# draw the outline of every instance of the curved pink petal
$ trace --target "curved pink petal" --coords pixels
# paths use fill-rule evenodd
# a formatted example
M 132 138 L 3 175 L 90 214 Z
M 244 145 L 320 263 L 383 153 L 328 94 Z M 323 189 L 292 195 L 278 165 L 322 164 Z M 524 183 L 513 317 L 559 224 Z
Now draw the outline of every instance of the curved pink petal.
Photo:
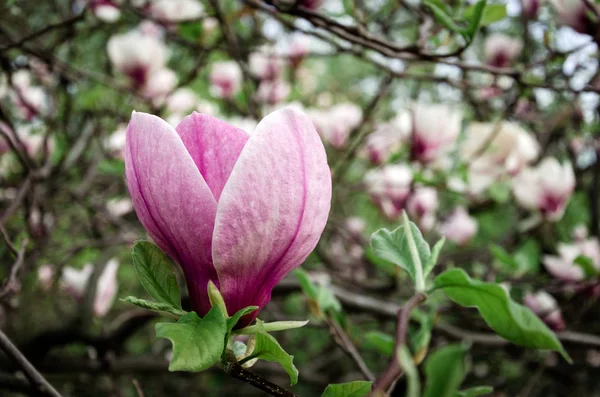
M 211 116 L 194 112 L 182 120 L 176 128 L 181 139 L 212 192 L 217 202 L 230 175 L 232 169 L 249 137 L 246 132 Z
M 175 130 L 166 122 L 155 116 L 134 111 L 127 129 L 125 156 L 126 178 L 131 197 L 138 217 L 156 244 L 180 265 L 184 271 L 194 308 L 201 316 L 210 309 L 206 291 L 206 285 L 209 279 L 216 282 L 217 278 L 211 259 L 211 242 L 216 210 L 216 202 L 209 188 Z
M 261 121 L 245 146 L 222 193 L 218 206 L 213 239 L 213 259 L 228 310 L 232 313 L 248 305 L 257 305 L 262 308 L 270 299 L 271 290 L 288 272 L 302 263 L 316 245 L 325 226 L 330 208 L 331 192 L 331 177 L 323 145 L 309 117 L 288 107 L 270 114 Z

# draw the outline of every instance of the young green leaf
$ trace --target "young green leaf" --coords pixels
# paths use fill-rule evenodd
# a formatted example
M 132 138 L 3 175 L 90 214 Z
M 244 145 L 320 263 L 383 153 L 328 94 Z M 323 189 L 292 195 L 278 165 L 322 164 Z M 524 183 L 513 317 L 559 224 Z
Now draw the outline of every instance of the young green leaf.
M 215 305 L 202 320 L 192 311 L 181 317 L 177 323 L 158 323 L 155 327 L 157 337 L 169 339 L 173 346 L 173 355 L 169 367 L 169 371 L 187 371 L 198 372 L 208 369 L 219 361 L 225 347 L 225 336 L 227 331 L 226 320 L 219 307 Z
M 248 314 L 258 309 L 258 306 L 249 306 L 239 310 L 232 316 L 228 318 L 227 319 L 227 332 L 230 333 L 233 329 L 237 323 L 243 316 Z
M 223 298 L 220 292 L 212 280 L 209 280 L 207 287 L 207 291 L 209 299 L 211 306 L 218 306 L 226 318 L 230 317 L 228 315 L 226 306 Z
M 286 330 L 300 328 L 308 324 L 309 320 L 303 321 L 280 321 L 268 323 L 264 323 L 260 325 L 253 325 L 236 331 L 235 334 L 247 335 L 251 335 L 260 332 L 273 332 Z
M 399 363 L 407 377 L 408 385 L 406 397 L 420 397 L 421 393 L 421 386 L 418 372 L 409 349 L 406 345 L 403 345 L 398 348 L 397 354 Z
M 477 308 L 485 321 L 498 335 L 516 344 L 532 348 L 545 349 L 557 351 L 570 363 L 571 359 L 554 333 L 529 309 L 511 300 L 506 290 L 496 283 L 488 283 L 472 279 L 461 269 L 451 269 L 439 275 L 434 282 L 434 289 L 442 289 L 449 298 L 461 306 Z
M 507 17 L 506 4 L 486 4 L 480 19 L 479 26 L 486 26 L 492 23 L 497 22 Z M 464 15 L 466 19 L 471 20 L 474 16 L 477 10 L 476 11 L 477 4 L 473 4 L 475 5 L 470 6 L 465 9 Z
M 471 388 L 455 393 L 453 397 L 476 397 L 488 394 L 492 392 L 493 392 L 493 387 L 487 386 L 478 386 L 480 387 L 475 387 Z
M 159 302 L 166 303 L 181 309 L 181 301 L 179 289 L 173 269 L 174 262 L 155 245 L 149 242 L 140 240 L 135 243 L 133 249 L 133 264 L 141 283 L 145 289 L 153 298 Z
M 465 361 L 467 349 L 465 346 L 458 344 L 451 344 L 438 349 L 429 356 L 425 363 L 426 385 L 423 397 L 454 397 L 465 377 L 467 370 Z
M 366 396 L 371 392 L 372 382 L 368 381 L 355 381 L 339 384 L 332 384 L 328 385 L 321 397 L 362 397 Z
M 292 385 L 296 384 L 298 380 L 298 371 L 293 362 L 293 356 L 289 355 L 280 345 L 274 337 L 264 332 L 254 334 L 252 338 L 255 338 L 255 346 L 252 355 L 257 358 L 272 362 L 276 362 L 280 364 L 288 374 Z M 257 323 L 260 327 L 260 322 Z
M 365 342 L 364 344 L 365 348 L 374 350 L 386 356 L 391 357 L 394 352 L 395 340 L 393 336 L 377 331 L 369 331 L 365 336 Z
M 184 316 L 187 312 L 181 309 L 166 303 L 156 302 L 146 300 L 131 296 L 129 296 L 122 299 L 120 299 L 124 302 L 132 304 L 142 308 L 154 311 L 159 312 L 169 313 L 179 318 L 179 317 Z
M 436 1 L 430 0 L 426 0 L 422 3 L 431 10 L 436 21 L 446 28 L 451 31 L 462 33 L 464 31 L 463 27 L 459 26 L 447 12 L 444 8 L 439 6 Z
M 596 268 L 592 259 L 588 257 L 583 255 L 579 255 L 574 261 L 574 265 L 575 264 L 582 268 L 586 277 L 590 277 L 594 276 L 598 274 L 598 270 Z
M 445 237 L 442 237 L 441 239 L 436 242 L 431 251 L 431 255 L 427 262 L 425 263 L 424 268 L 424 269 L 428 269 L 426 271 L 425 277 L 430 273 L 433 268 L 437 263 L 439 256 L 440 253 L 444 245 L 445 241 Z

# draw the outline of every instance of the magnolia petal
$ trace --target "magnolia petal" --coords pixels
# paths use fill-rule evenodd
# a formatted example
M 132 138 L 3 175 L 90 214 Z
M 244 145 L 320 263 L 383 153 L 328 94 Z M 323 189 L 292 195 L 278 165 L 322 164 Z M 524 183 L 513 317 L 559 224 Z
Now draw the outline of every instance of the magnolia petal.
M 211 116 L 194 112 L 182 120 L 176 128 L 179 135 L 207 184 L 211 190 L 216 201 L 220 198 L 223 189 L 230 175 L 232 169 L 249 137 L 246 132 Z
M 290 108 L 284 108 L 270 114 L 261 121 L 247 143 L 236 163 L 219 201 L 213 239 L 213 260 L 219 276 L 220 287 L 229 311 L 233 313 L 247 305 L 256 305 L 262 308 L 270 299 L 271 288 L 291 270 L 300 265 L 314 248 L 325 226 L 330 207 L 331 193 L 331 176 L 324 147 L 308 116 Z
M 207 280 L 217 280 L 211 257 L 211 241 L 216 209 L 216 202 L 209 188 L 174 128 L 158 117 L 134 111 L 127 130 L 125 161 L 127 183 L 137 215 L 149 234 L 159 247 L 180 264 L 185 274 L 194 307 L 201 316 L 210 309 L 206 291 Z

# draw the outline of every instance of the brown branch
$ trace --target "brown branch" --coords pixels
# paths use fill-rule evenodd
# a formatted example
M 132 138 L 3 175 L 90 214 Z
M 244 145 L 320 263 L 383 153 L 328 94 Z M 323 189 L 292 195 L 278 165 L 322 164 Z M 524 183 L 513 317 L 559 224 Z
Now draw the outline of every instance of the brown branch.
M 43 395 L 51 397 L 61 397 L 61 394 L 45 379 L 16 347 L 4 333 L 0 329 L 0 348 L 20 369 L 33 387 Z
M 364 376 L 370 381 L 374 381 L 375 377 L 358 351 L 351 338 L 335 321 L 327 317 L 326 321 L 329 326 L 331 334 L 332 334 L 336 343 L 356 364 Z
M 419 292 L 409 299 L 403 307 L 398 311 L 397 318 L 397 326 L 394 353 L 387 368 L 381 376 L 376 381 L 371 395 L 376 396 L 382 393 L 385 393 L 402 374 L 402 370 L 396 353 L 400 347 L 406 344 L 409 323 L 410 321 L 412 310 L 426 300 L 426 295 Z
M 288 390 L 270 382 L 258 375 L 245 369 L 240 365 L 236 363 L 233 363 L 224 368 L 225 372 L 232 377 L 245 382 L 254 387 L 267 393 L 272 396 L 281 397 L 298 397 L 296 394 Z

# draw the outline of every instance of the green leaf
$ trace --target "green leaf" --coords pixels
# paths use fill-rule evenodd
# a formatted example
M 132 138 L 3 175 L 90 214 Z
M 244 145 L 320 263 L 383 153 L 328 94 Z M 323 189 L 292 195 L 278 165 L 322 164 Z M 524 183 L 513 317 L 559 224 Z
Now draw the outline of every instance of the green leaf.
M 472 279 L 461 269 L 450 269 L 439 275 L 434 282 L 434 289 L 442 289 L 449 298 L 459 305 L 467 307 L 476 307 L 488 325 L 500 336 L 516 344 L 532 348 L 553 350 L 558 352 L 570 363 L 571 359 L 554 333 L 529 309 L 511 300 L 506 290 L 496 283 L 488 283 Z
M 294 274 L 298 280 L 303 291 L 307 296 L 309 298 L 316 301 L 318 292 L 318 288 L 313 282 L 307 272 L 299 268 L 294 271 Z
M 365 342 L 364 344 L 365 348 L 374 350 L 386 356 L 391 357 L 394 353 L 395 340 L 393 336 L 377 331 L 369 331 L 365 336 Z
M 517 272 L 520 274 L 537 274 L 539 270 L 540 260 L 540 256 L 541 254 L 539 244 L 533 239 L 528 239 L 514 252 L 513 257 L 517 265 Z
M 398 360 L 407 378 L 408 386 L 407 390 L 406 397 L 420 397 L 421 393 L 421 386 L 417 369 L 413 361 L 410 351 L 406 345 L 403 345 L 398 348 L 397 354 Z
M 169 371 L 186 371 L 199 372 L 209 368 L 219 361 L 225 347 L 225 337 L 227 332 L 226 319 L 219 308 L 215 305 L 202 320 L 192 311 L 181 317 L 177 323 L 158 323 L 155 327 L 157 338 L 165 338 L 171 341 L 173 346 L 173 355 L 169 367 Z
M 594 276 L 598 274 L 598 271 L 594 265 L 594 261 L 590 258 L 586 256 L 582 255 L 580 255 L 574 260 L 574 264 L 575 264 L 582 268 L 586 277 L 590 277 Z
M 441 249 L 443 248 L 445 241 L 445 237 L 442 237 L 433 247 L 431 251 L 431 255 L 429 259 L 425 265 L 424 268 L 429 270 L 426 275 L 426 277 L 429 273 L 437 263 Z
M 228 318 L 228 314 L 226 306 L 223 298 L 220 292 L 212 280 L 208 280 L 207 291 L 209 299 L 211 306 L 218 306 L 227 319 Z
M 485 8 L 487 8 L 486 6 L 487 0 L 480 0 L 472 6 L 473 8 L 471 15 L 465 15 L 468 21 L 468 26 L 465 32 L 463 32 L 463 35 L 468 42 L 470 42 L 473 40 L 483 18 Z
M 262 323 L 260 326 L 258 325 L 249 326 L 245 328 L 236 331 L 235 334 L 250 335 L 260 332 L 273 332 L 286 330 L 300 328 L 308 324 L 309 320 L 303 321 L 280 321 L 268 323 Z
M 510 253 L 500 246 L 492 243 L 489 247 L 490 252 L 494 258 L 507 268 L 512 271 L 516 271 L 519 265 L 515 260 Z
M 228 318 L 227 319 L 227 332 L 230 333 L 241 318 L 242 317 L 258 309 L 260 307 L 256 306 L 249 306 L 239 310 L 232 316 Z
M 172 314 L 178 317 L 184 316 L 187 312 L 179 308 L 173 306 L 167 303 L 155 302 L 137 298 L 138 297 L 129 296 L 122 299 L 120 299 L 124 302 L 129 303 L 145 309 L 159 312 L 163 312 Z
M 371 246 L 376 256 L 396 264 L 408 272 L 418 289 L 420 283 L 431 271 L 435 263 L 432 263 L 432 254 L 429 245 L 425 240 L 417 226 L 412 222 L 407 221 L 393 231 L 385 229 L 381 229 L 375 232 L 371 237 Z
M 280 364 L 288 374 L 292 385 L 296 384 L 298 380 L 298 371 L 293 362 L 293 356 L 289 355 L 280 345 L 274 337 L 264 332 L 254 334 L 253 338 L 255 338 L 255 347 L 252 355 L 257 358 L 272 362 L 276 362 Z M 261 325 L 260 319 L 257 324 Z
M 479 26 L 486 26 L 492 23 L 497 22 L 507 17 L 506 4 L 487 4 L 484 9 L 479 22 Z M 466 8 L 464 13 L 464 17 L 469 20 L 473 20 L 477 12 L 477 7 L 479 3 L 473 5 Z
M 372 382 L 368 381 L 354 381 L 340 384 L 329 384 L 322 395 L 322 397 L 362 397 L 366 396 L 371 392 Z
M 135 243 L 133 249 L 133 264 L 141 283 L 145 289 L 156 301 L 169 304 L 181 309 L 181 301 L 179 289 L 175 275 L 173 271 L 174 262 L 155 245 L 149 242 L 140 240 Z
M 454 397 L 476 397 L 491 393 L 493 392 L 493 387 L 487 386 L 478 386 L 480 387 L 475 387 L 471 388 L 458 392 L 454 394 Z
M 367 246 L 364 252 L 364 255 L 368 262 L 374 265 L 386 273 L 391 275 L 395 275 L 398 269 L 398 267 L 393 263 L 384 259 L 378 257 L 374 252 L 371 246 Z
M 491 197 L 495 202 L 502 204 L 507 203 L 511 196 L 511 185 L 507 182 L 499 182 L 492 185 L 488 190 Z
M 464 32 L 464 28 L 455 23 L 451 16 L 449 16 L 446 10 L 438 5 L 436 1 L 426 0 L 422 3 L 426 6 L 431 10 L 436 21 L 449 30 L 452 31 L 461 33 Z
M 317 304 L 318 310 L 322 313 L 329 312 L 340 313 L 342 309 L 341 305 L 339 301 L 331 290 L 324 286 L 317 285 L 311 280 L 309 275 L 303 269 L 296 269 L 295 274 L 299 281 L 301 288 L 310 300 Z
M 423 397 L 453 397 L 458 390 L 464 379 L 467 371 L 465 360 L 467 349 L 464 345 L 458 344 L 451 344 L 438 349 L 429 356 L 425 363 L 425 373 L 427 381 Z

